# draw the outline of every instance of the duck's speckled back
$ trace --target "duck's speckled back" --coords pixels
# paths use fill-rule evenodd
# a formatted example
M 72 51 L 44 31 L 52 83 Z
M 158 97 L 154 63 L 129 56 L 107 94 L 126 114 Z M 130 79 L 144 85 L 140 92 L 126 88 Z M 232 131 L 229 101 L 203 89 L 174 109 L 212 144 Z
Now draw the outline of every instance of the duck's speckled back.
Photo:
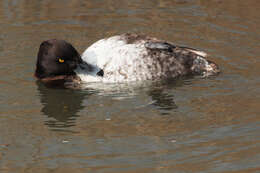
M 203 57 L 206 53 L 192 49 L 183 47 L 179 47 L 167 42 L 150 37 L 134 34 L 124 34 L 100 40 L 89 47 L 82 55 L 83 60 L 98 70 L 103 68 L 104 72 L 104 77 L 98 77 L 94 74 L 87 71 L 83 71 L 79 69 L 76 71 L 82 80 L 88 82 L 92 81 L 115 82 L 136 81 L 165 78 L 171 78 L 192 73 L 192 68 L 194 60 L 198 58 L 204 60 L 201 65 L 208 65 L 207 61 Z

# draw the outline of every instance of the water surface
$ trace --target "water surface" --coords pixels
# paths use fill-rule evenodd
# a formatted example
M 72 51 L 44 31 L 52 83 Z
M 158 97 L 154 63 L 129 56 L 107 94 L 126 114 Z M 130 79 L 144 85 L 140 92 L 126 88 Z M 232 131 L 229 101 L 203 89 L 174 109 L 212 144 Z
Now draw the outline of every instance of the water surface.
M 260 1 L 256 0 L 243 1 L 239 0 L 195 0 L 119 1 L 108 0 L 90 1 L 76 0 L 70 1 L 62 0 L 58 1 L 2 0 L 0 4 L 0 148 L 0 172 L 34 173 L 105 172 L 121 173 L 138 172 L 177 172 L 181 173 L 196 172 L 260 172 L 260 137 L 259 133 L 260 127 L 260 48 Z M 143 33 L 183 45 L 205 50 L 211 54 L 210 59 L 219 64 L 222 73 L 216 77 L 206 78 L 197 77 L 166 81 L 113 85 L 87 85 L 85 89 L 77 90 L 47 88 L 33 77 L 37 52 L 40 44 L 43 40 L 54 38 L 64 39 L 70 42 L 81 52 L 92 43 L 101 38 L 127 32 Z

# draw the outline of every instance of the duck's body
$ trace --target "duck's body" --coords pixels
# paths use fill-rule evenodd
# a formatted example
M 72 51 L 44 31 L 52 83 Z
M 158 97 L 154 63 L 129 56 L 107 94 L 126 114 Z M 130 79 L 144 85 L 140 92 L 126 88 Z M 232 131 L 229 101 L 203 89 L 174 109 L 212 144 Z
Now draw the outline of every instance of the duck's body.
M 216 64 L 205 59 L 208 55 L 204 52 L 190 48 L 177 46 L 171 43 L 147 36 L 134 34 L 123 34 L 99 40 L 84 51 L 81 57 L 81 61 L 79 61 L 78 54 L 76 57 L 78 64 L 77 68 L 72 69 L 82 82 L 126 82 L 133 81 L 152 80 L 170 78 L 175 78 L 179 76 L 198 74 L 201 75 L 209 75 L 218 73 L 219 70 Z M 60 49 L 54 56 L 65 56 L 63 55 L 57 55 L 60 53 Z M 40 58 L 38 53 L 38 60 L 44 58 Z M 67 73 L 63 73 L 60 75 L 64 75 Z M 54 42 L 53 47 L 56 46 Z M 41 52 L 41 46 L 39 52 Z M 58 74 L 53 75 L 57 76 Z M 37 66 L 38 69 L 38 62 Z

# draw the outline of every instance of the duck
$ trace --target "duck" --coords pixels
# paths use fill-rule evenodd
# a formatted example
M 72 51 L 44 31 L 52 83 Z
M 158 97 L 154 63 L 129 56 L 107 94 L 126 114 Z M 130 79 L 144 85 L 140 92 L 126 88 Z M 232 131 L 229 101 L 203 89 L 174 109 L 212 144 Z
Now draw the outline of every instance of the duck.
M 210 60 L 208 60 L 208 54 L 203 51 L 183 46 L 179 46 L 170 42 L 145 35 L 132 33 L 127 33 L 125 34 L 117 35 L 99 40 L 91 45 L 80 55 L 76 49 L 69 43 L 64 40 L 54 39 L 43 41 L 40 45 L 37 57 L 35 72 L 34 74 L 37 79 L 46 82 L 65 82 L 86 83 L 91 82 L 114 83 L 119 83 L 150 80 L 159 80 L 173 78 L 177 78 L 182 76 L 195 75 L 209 76 L 218 74 L 220 70 L 217 64 Z

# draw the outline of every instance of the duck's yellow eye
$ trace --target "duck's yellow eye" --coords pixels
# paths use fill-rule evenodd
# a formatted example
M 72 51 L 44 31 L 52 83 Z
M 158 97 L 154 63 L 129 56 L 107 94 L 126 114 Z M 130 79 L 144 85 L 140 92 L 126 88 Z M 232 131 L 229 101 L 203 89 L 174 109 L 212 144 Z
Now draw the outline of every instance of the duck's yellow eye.
M 64 59 L 60 58 L 59 57 L 59 62 L 62 63 L 64 62 Z

